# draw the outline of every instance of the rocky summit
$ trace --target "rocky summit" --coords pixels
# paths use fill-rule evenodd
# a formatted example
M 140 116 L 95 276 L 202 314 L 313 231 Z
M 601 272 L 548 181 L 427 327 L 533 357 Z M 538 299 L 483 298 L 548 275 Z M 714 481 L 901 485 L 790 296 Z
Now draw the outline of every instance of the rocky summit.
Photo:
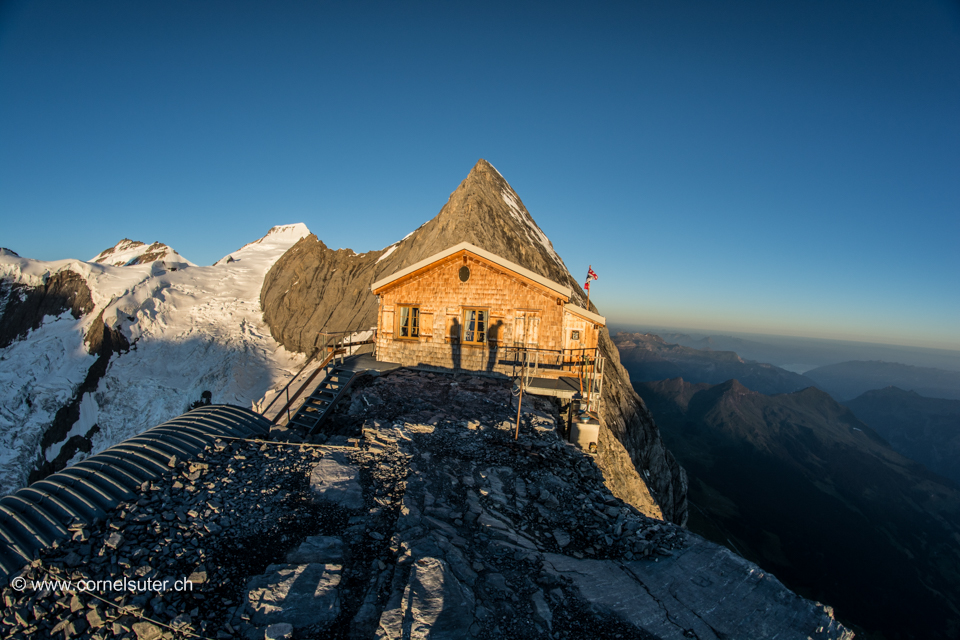
M 712 638 L 851 638 L 851 634 L 834 621 L 829 609 L 795 595 L 758 567 L 672 523 L 651 519 L 609 492 L 595 458 L 562 441 L 563 422 L 552 400 L 524 398 L 516 440 L 517 401 L 507 380 L 401 370 L 365 377 L 354 384 L 339 416 L 308 442 L 221 440 L 190 461 L 170 459 L 168 474 L 144 486 L 137 502 L 125 503 L 91 526 L 72 526 L 73 539 L 48 550 L 24 570 L 23 579 L 156 581 L 165 586 L 153 592 L 102 588 L 69 592 L 54 588 L 3 589 L 3 623 L 10 638 L 364 638 Z
M 264 279 L 261 297 L 263 316 L 277 342 L 294 352 L 313 353 L 321 331 L 353 331 L 377 326 L 377 301 L 370 288 L 373 282 L 465 241 L 572 289 L 575 303 L 586 307 L 586 298 L 579 280 L 575 279 L 511 186 L 491 164 L 481 158 L 450 197 L 438 214 L 399 242 L 380 251 L 358 254 L 348 249 L 333 251 L 312 235 L 302 239 L 277 260 Z M 687 519 L 687 481 L 683 470 L 663 444 L 655 422 L 631 386 L 627 371 L 621 366 L 618 352 L 605 328 L 601 332 L 599 346 L 606 363 L 598 462 L 613 493 L 651 516 L 682 524 Z

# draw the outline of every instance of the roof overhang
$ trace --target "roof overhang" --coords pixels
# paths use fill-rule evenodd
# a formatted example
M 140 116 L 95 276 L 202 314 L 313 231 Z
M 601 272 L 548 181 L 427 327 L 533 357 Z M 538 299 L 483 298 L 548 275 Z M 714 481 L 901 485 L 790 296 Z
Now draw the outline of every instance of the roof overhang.
M 568 301 L 572 293 L 570 288 L 548 279 L 525 268 L 467 242 L 462 242 L 412 265 L 376 282 L 371 285 L 371 290 L 376 294 L 388 286 L 416 273 L 438 262 L 462 252 L 470 253 L 486 261 L 518 275 L 539 285 L 544 288 L 562 296 Z
M 573 313 L 600 325 L 605 326 L 605 317 L 585 309 L 571 305 L 565 305 L 564 310 Z

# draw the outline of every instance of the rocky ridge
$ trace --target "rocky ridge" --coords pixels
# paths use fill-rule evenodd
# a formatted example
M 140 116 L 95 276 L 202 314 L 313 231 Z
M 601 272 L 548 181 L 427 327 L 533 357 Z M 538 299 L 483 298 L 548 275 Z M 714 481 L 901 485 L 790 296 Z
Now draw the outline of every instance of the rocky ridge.
M 149 592 L 64 592 L 55 588 L 3 589 L 3 621 L 11 638 L 123 638 L 143 640 L 165 637 L 268 638 L 433 638 L 725 638 L 730 637 L 851 638 L 825 608 L 797 597 L 757 567 L 673 524 L 650 519 L 610 493 L 593 458 L 558 439 L 559 418 L 551 401 L 524 401 L 519 440 L 514 440 L 515 405 L 507 383 L 493 379 L 402 370 L 357 382 L 343 419 L 332 422 L 321 446 L 280 442 L 220 441 L 190 462 L 171 459 L 169 474 L 142 487 L 139 500 L 121 505 L 93 527 L 72 527 L 75 538 L 45 553 L 24 570 L 23 579 L 160 580 L 168 588 Z M 445 401 L 443 410 L 408 405 L 398 412 L 389 399 L 397 397 Z M 360 423 L 363 435 L 352 442 L 338 432 L 355 430 Z M 191 590 L 170 588 L 178 578 L 189 578 Z
M 289 349 L 310 354 L 317 346 L 319 332 L 366 329 L 376 324 L 377 302 L 369 288 L 373 282 L 454 245 L 466 241 L 571 288 L 575 304 L 586 306 L 586 296 L 516 193 L 494 167 L 481 158 L 436 216 L 397 243 L 383 250 L 360 254 L 347 250 L 333 251 L 312 235 L 301 240 L 276 262 L 264 280 L 261 297 L 264 318 L 274 338 Z M 599 455 L 599 463 L 613 492 L 649 515 L 680 523 L 686 522 L 686 478 L 681 467 L 663 445 L 654 420 L 632 388 L 607 329 L 602 330 L 600 348 L 607 361 Z

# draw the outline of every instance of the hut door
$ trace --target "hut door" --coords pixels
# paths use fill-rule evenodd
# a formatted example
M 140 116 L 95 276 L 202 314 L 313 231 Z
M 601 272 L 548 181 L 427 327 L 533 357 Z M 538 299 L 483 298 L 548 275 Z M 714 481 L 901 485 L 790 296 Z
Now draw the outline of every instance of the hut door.
M 517 311 L 515 322 L 515 346 L 520 346 L 530 348 L 537 348 L 539 339 L 539 323 L 540 321 L 539 312 L 523 311 Z

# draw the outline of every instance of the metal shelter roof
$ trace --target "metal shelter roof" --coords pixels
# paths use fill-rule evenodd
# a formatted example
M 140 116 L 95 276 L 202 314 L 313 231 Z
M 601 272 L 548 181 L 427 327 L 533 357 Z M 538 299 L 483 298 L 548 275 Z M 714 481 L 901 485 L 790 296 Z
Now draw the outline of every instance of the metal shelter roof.
M 153 480 L 170 470 L 168 463 L 173 455 L 179 460 L 190 459 L 220 437 L 249 438 L 269 433 L 270 421 L 247 409 L 230 405 L 212 405 L 193 410 L 120 443 L 0 499 L 0 576 L 8 577 L 34 558 L 37 550 L 67 536 L 72 522 L 91 524 L 121 502 L 136 499 L 142 483 Z

